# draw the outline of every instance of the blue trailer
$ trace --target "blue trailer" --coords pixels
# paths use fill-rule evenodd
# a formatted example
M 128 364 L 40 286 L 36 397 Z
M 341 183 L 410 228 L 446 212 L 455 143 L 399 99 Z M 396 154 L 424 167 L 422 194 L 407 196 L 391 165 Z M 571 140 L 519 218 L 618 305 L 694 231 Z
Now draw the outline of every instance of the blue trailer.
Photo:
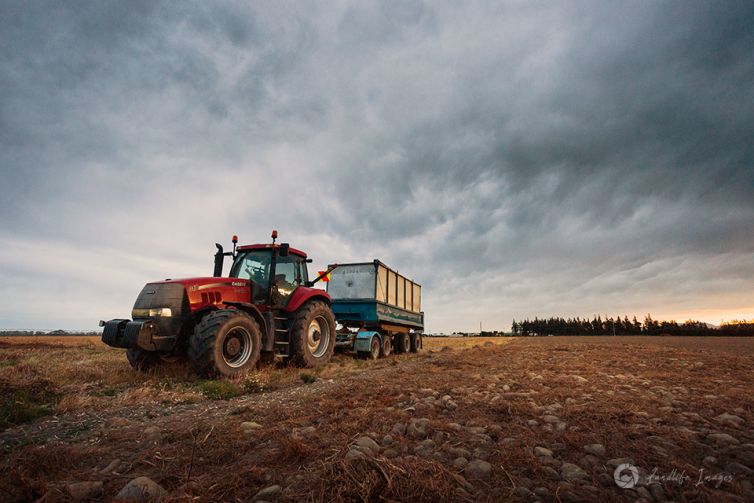
M 421 285 L 394 271 L 379 260 L 371 262 L 337 264 L 331 272 L 327 290 L 332 299 L 332 310 L 338 323 L 341 327 L 336 336 L 336 348 L 354 350 L 360 357 L 373 358 L 388 356 L 393 350 L 397 353 L 418 352 L 422 346 L 422 335 L 424 328 L 424 314 L 421 309 Z

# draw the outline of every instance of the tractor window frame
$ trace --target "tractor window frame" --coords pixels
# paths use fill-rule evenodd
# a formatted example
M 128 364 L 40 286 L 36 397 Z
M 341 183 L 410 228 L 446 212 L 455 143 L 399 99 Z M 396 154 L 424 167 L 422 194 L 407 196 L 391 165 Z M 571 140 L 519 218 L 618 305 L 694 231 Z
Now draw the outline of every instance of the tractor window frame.
M 229 273 L 229 277 L 234 278 L 253 280 L 261 286 L 267 286 L 261 284 L 262 282 L 256 281 L 251 275 L 239 274 L 244 263 L 254 259 L 263 267 L 264 283 L 268 283 L 270 270 L 272 259 L 271 251 L 261 249 L 259 250 L 248 250 L 239 252 L 235 258 Z

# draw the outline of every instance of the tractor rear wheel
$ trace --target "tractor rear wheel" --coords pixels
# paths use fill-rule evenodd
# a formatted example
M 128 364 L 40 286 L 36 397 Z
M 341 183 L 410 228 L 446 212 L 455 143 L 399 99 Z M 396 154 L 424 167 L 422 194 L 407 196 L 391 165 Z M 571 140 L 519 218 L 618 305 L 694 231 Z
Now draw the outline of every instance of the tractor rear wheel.
M 406 353 L 410 351 L 410 339 L 408 333 L 399 333 L 394 336 L 395 344 L 395 352 L 398 354 Z
M 331 309 L 328 305 L 320 301 L 310 301 L 297 310 L 292 319 L 290 334 L 290 356 L 293 364 L 300 367 L 320 367 L 326 365 L 331 359 L 334 351 L 336 335 L 336 321 Z
M 410 333 L 410 350 L 413 354 L 419 352 L 422 348 L 422 333 Z
M 158 354 L 153 352 L 142 349 L 143 348 L 128 348 L 126 355 L 130 364 L 134 369 L 145 372 L 157 366 L 162 362 Z
M 229 377 L 243 373 L 254 368 L 259 360 L 261 347 L 261 331 L 256 321 L 244 312 L 236 309 L 215 310 L 205 316 L 195 328 L 189 342 L 188 356 L 195 371 L 200 375 L 206 377 L 224 376 Z

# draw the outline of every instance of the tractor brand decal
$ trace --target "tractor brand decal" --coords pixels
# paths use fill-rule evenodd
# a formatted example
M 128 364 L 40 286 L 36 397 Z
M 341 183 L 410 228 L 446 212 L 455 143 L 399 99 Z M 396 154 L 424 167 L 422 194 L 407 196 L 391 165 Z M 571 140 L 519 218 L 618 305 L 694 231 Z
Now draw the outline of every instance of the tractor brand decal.
M 229 286 L 230 282 L 217 282 L 215 283 L 203 285 L 196 287 L 197 290 L 202 290 L 210 288 L 214 288 L 223 287 Z M 235 282 L 231 284 L 235 285 L 233 286 L 238 286 Z M 243 283 L 240 283 L 241 286 L 243 286 Z

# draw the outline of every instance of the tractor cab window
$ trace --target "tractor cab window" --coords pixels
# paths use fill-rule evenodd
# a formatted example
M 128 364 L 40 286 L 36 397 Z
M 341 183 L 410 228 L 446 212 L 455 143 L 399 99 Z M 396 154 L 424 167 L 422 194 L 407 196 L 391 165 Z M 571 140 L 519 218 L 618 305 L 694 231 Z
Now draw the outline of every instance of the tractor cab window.
M 231 268 L 229 276 L 244 279 L 250 279 L 253 283 L 253 301 L 264 301 L 266 298 L 266 291 L 268 286 L 270 265 L 272 257 L 270 250 L 249 250 L 251 251 L 242 252 L 237 256 Z
M 253 293 L 252 302 L 266 301 L 267 289 L 270 285 L 270 268 L 272 260 L 271 250 L 267 249 L 242 251 L 238 254 L 231 268 L 229 276 L 253 281 Z M 276 261 L 275 276 L 272 280 L 273 304 L 281 306 L 286 305 L 291 295 L 296 288 L 306 283 L 308 279 L 304 258 L 292 254 L 285 257 L 278 256 Z
M 301 285 L 305 285 L 309 280 L 308 275 L 306 263 L 305 259 L 301 258 L 297 259 L 298 276 Z
M 278 257 L 276 265 L 274 285 L 277 291 L 276 301 L 275 304 L 282 305 L 286 304 L 294 290 L 306 280 L 302 278 L 300 266 L 301 258 L 294 255 L 290 255 L 286 257 Z

